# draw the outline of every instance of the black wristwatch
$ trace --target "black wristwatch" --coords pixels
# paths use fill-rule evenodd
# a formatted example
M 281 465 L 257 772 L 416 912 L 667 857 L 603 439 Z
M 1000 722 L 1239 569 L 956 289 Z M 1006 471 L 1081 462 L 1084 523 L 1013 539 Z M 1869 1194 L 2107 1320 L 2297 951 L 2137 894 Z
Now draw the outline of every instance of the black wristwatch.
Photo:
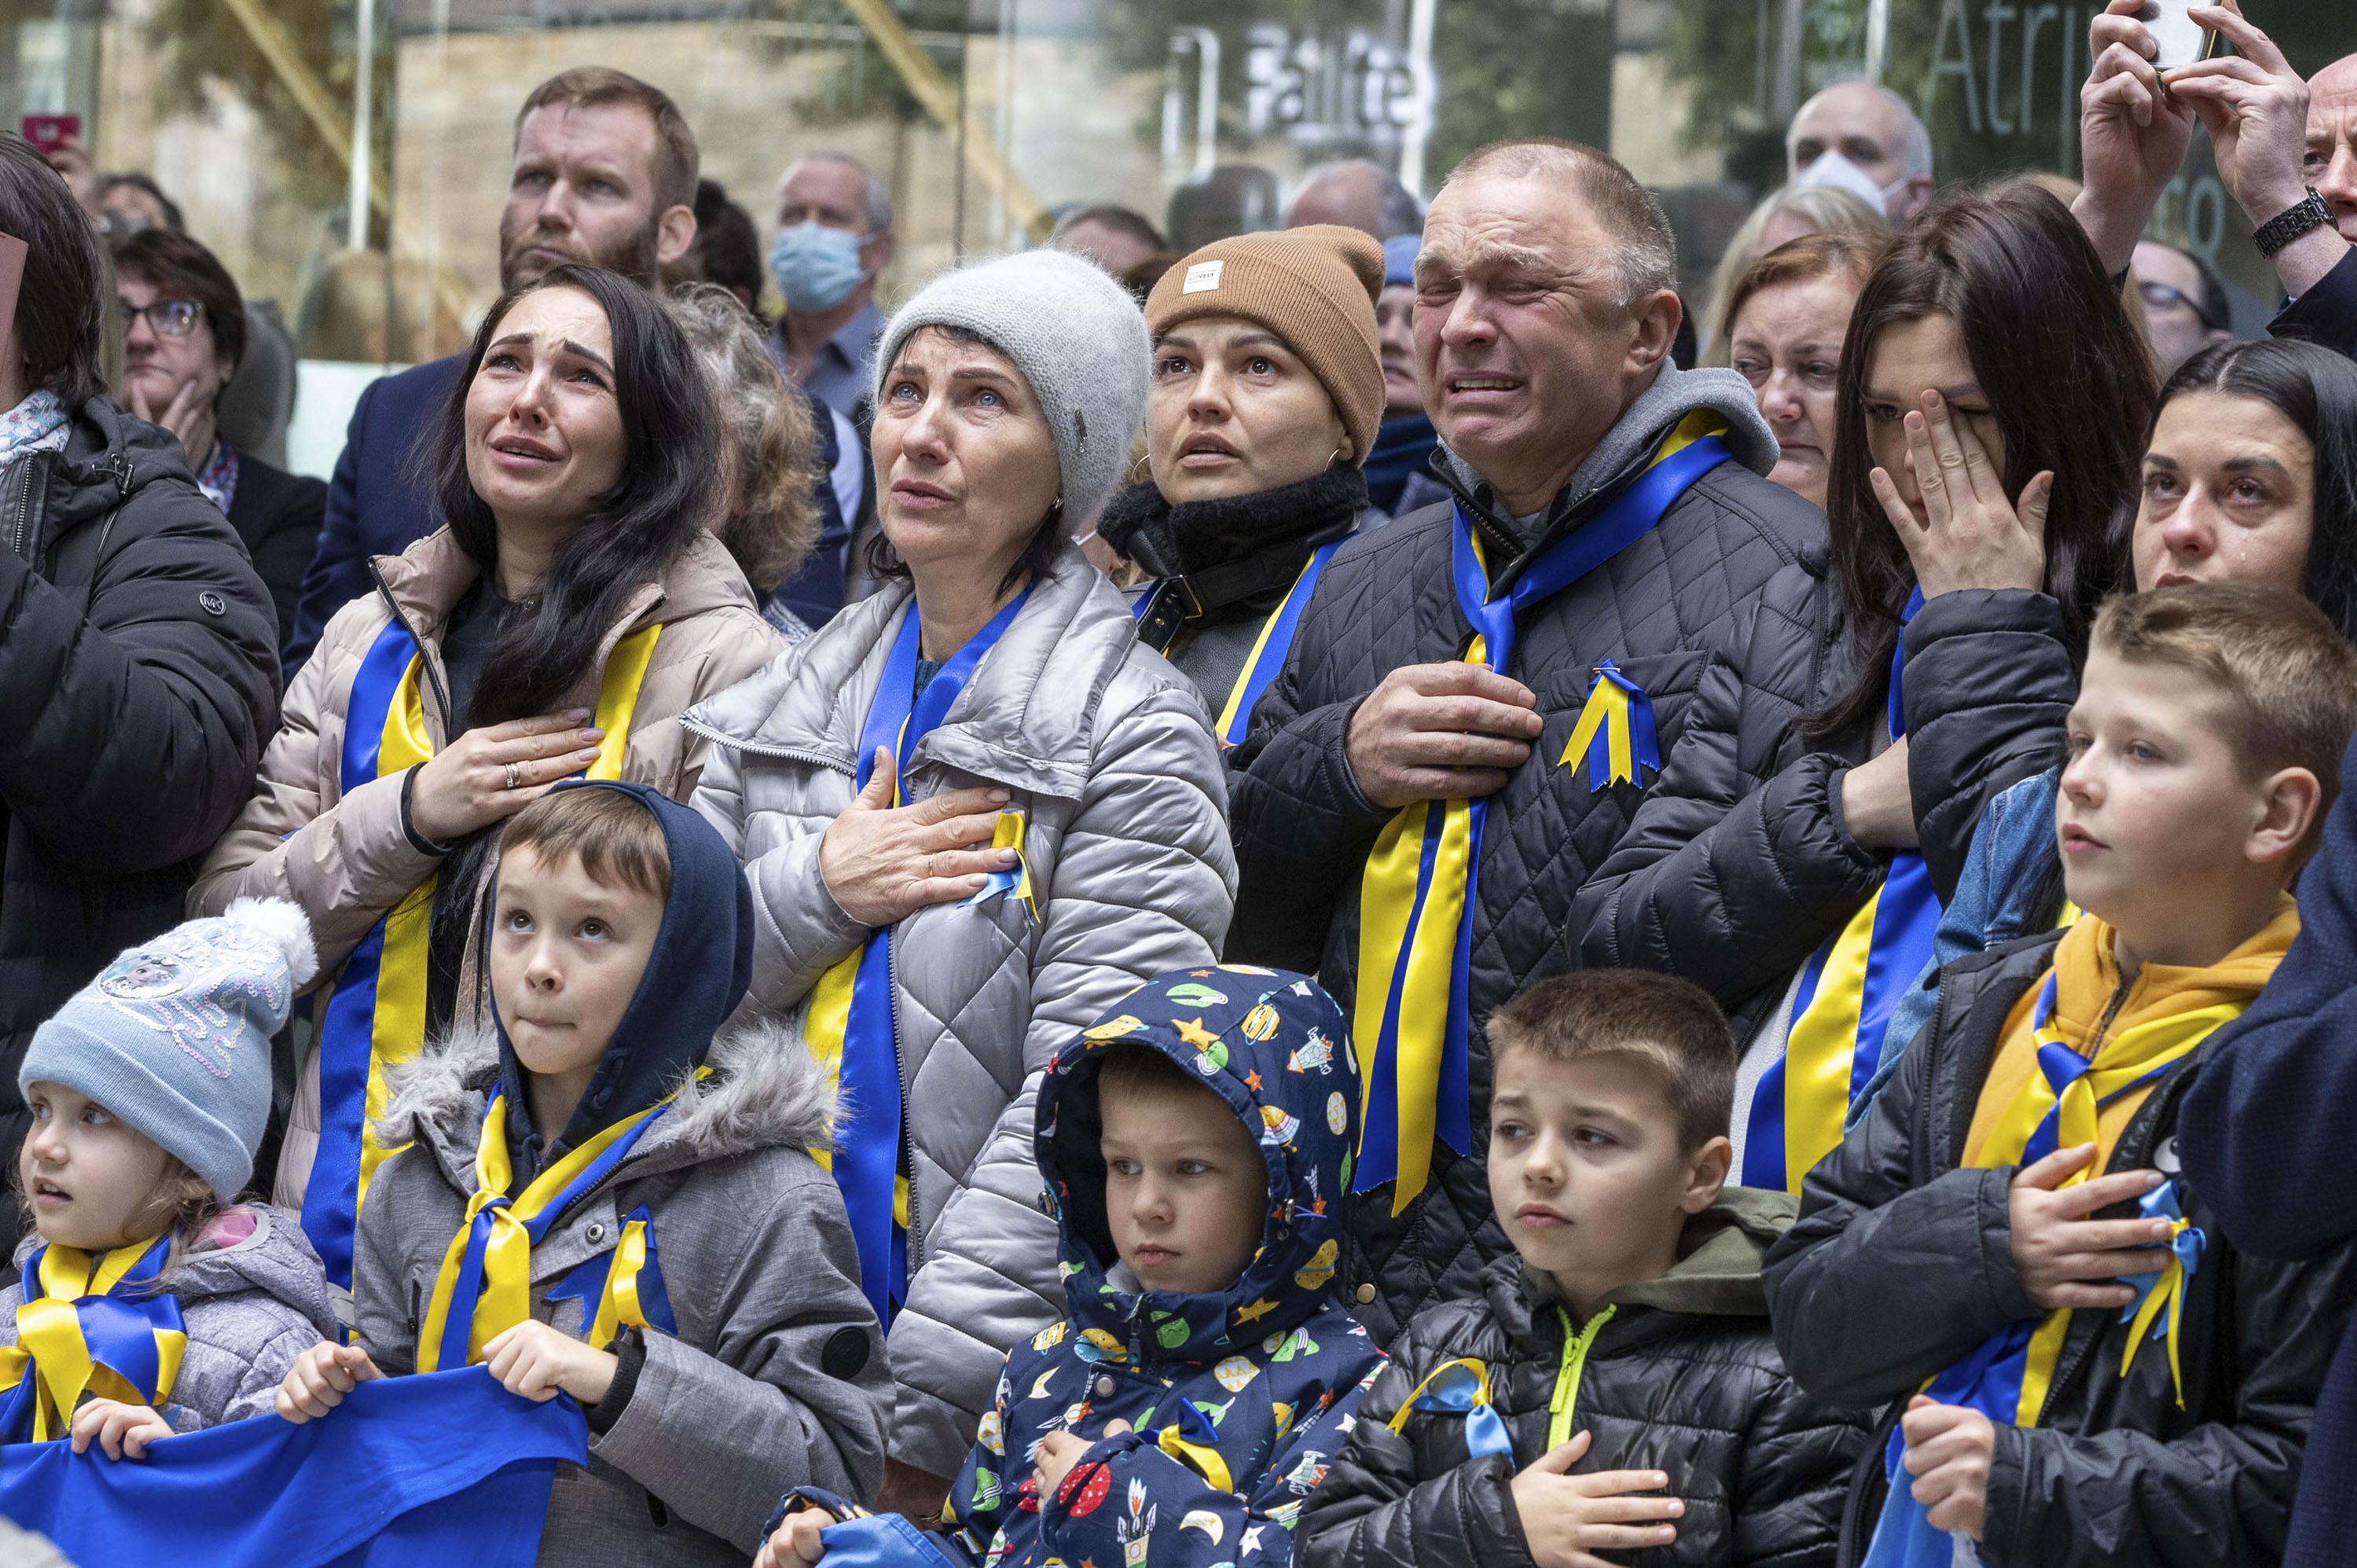
M 2333 210 L 2312 186 L 2302 200 L 2261 226 L 2254 235 L 2255 244 L 2264 258 L 2271 259 L 2292 242 L 2316 227 L 2331 225 L 2334 221 Z

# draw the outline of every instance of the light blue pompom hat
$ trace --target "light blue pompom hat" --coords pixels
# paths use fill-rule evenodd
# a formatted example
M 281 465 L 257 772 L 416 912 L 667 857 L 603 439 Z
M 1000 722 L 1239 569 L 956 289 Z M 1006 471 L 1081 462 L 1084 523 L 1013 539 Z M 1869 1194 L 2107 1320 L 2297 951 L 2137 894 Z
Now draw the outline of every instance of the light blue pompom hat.
M 36 1031 L 18 1072 L 19 1094 L 44 1081 L 79 1092 L 185 1164 L 224 1203 L 233 1201 L 248 1182 L 267 1121 L 272 1091 L 271 1037 L 285 1026 L 296 994 L 319 967 L 309 924 L 299 906 L 280 898 L 246 897 L 234 900 L 221 916 L 190 920 L 124 951 Z

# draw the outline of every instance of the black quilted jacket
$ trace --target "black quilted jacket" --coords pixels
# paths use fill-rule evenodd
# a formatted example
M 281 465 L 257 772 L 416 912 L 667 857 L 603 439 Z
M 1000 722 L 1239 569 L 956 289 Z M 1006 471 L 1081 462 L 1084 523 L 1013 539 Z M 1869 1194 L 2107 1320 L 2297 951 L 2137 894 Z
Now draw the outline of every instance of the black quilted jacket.
M 2159 1345 L 2120 1369 L 2129 1330 L 2116 1313 L 2074 1312 L 2039 1425 L 1997 1427 L 1980 1558 L 1986 1568 L 2217 1568 L 2275 1563 L 2282 1557 L 2314 1407 L 2357 1293 L 2357 1244 L 2340 1243 L 2296 1263 L 2260 1259 L 2232 1245 L 2202 1191 L 2180 1175 L 2185 1214 L 2209 1239 L 2188 1291 L 2181 1336 L 2182 1404 Z M 1940 1008 L 1846 1141 L 1805 1178 L 1800 1219 L 1772 1247 L 1766 1269 L 1775 1331 L 1795 1377 L 1820 1399 L 1858 1410 L 1896 1403 L 2015 1322 L 2037 1316 L 2012 1256 L 2007 1198 L 2013 1169 L 1960 1166 L 1961 1150 L 2014 1006 L 2048 970 L 2061 933 L 2049 933 L 1960 960 L 1943 972 Z M 2107 1168 L 2179 1170 L 2174 1146 L 2184 1097 L 2214 1040 L 2162 1076 L 2122 1132 Z M 1880 1449 L 1855 1473 L 1841 1563 L 1861 1563 L 1885 1496 Z M 2135 1218 L 2126 1203 L 2097 1218 Z
M 1793 721 L 1835 691 L 1846 672 L 1821 512 L 1732 460 L 1690 487 L 1652 532 L 1523 618 L 1510 673 L 1534 691 L 1546 728 L 1534 754 L 1490 808 L 1473 918 L 1470 984 L 1473 1158 L 1437 1150 L 1432 1187 L 1400 1217 L 1374 1199 L 1358 1203 L 1342 1277 L 1379 1341 L 1434 1301 L 1469 1295 L 1483 1262 L 1503 1252 L 1482 1173 L 1490 1068 L 1477 1028 L 1489 1011 L 1535 980 L 1587 965 L 1641 966 L 1676 972 L 1707 988 L 1743 1026 L 1878 882 L 1883 863 L 1850 841 L 1838 822 L 1832 784 L 1852 756 L 1809 752 Z M 1257 706 L 1252 734 L 1232 755 L 1232 817 L 1241 882 L 1228 958 L 1312 971 L 1351 1005 L 1363 858 L 1390 814 L 1361 795 L 1343 756 L 1344 727 L 1357 703 L 1394 667 L 1457 659 L 1470 637 L 1449 585 L 1450 511 L 1434 506 L 1350 542 L 1324 573 L 1286 667 Z M 1598 662 L 1607 658 L 1652 695 L 1663 770 L 1642 789 L 1622 782 L 1591 793 L 1580 768 L 1558 767 Z M 1561 496 L 1539 534 L 1542 546 L 1585 521 L 1619 486 Z M 1458 494 L 1500 560 L 1521 540 L 1492 510 L 1487 486 Z M 1674 405 L 1656 417 L 1663 430 L 1684 412 Z
M 1837 1412 L 1807 1400 L 1787 1374 L 1770 1337 L 1759 1272 L 1762 1252 L 1793 1208 L 1789 1196 L 1728 1188 L 1717 1205 L 1687 1224 L 1687 1255 L 1668 1276 L 1614 1293 L 1609 1318 L 1592 1317 L 1566 1433 L 1589 1432 L 1593 1444 L 1573 1473 L 1660 1468 L 1685 1506 L 1673 1546 L 1610 1556 L 1640 1568 L 1825 1568 L 1833 1563 L 1847 1475 L 1867 1444 L 1867 1417 Z M 1407 1327 L 1361 1407 L 1351 1437 L 1310 1501 L 1298 1532 L 1301 1568 L 1532 1568 L 1533 1560 L 1510 1488 L 1514 1473 L 1545 1454 L 1566 1339 L 1565 1310 L 1535 1285 L 1516 1257 L 1492 1263 L 1473 1296 L 1430 1309 Z M 1512 1456 L 1469 1457 L 1462 1416 L 1416 1412 L 1394 1433 L 1386 1425 L 1428 1373 L 1457 1358 L 1475 1358 L 1488 1369 L 1493 1402 L 1512 1440 Z
M 12 1165 L 30 1119 L 17 1092 L 16 1068 L 36 1027 L 122 950 L 178 923 L 195 864 L 244 805 L 263 746 L 277 726 L 276 625 L 268 595 L 222 513 L 194 487 L 175 438 L 97 397 L 75 413 L 65 450 L 36 452 L 7 467 L 0 493 L 0 1153 Z M 0 1207 L 0 1258 L 13 1249 L 19 1216 L 14 1203 Z

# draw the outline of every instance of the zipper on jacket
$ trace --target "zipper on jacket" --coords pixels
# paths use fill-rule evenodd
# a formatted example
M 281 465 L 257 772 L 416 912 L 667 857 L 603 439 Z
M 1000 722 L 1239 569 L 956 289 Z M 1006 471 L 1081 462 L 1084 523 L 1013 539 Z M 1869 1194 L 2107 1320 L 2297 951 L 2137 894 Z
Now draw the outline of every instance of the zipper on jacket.
M 408 620 L 387 586 L 372 557 L 367 564 L 371 577 L 390 615 L 417 647 L 419 662 L 434 692 L 447 740 L 457 738 L 452 733 L 454 722 L 449 697 L 432 660 L 425 656 L 424 641 Z
M 681 727 L 716 745 L 764 757 L 802 762 L 856 777 L 856 764 L 847 764 L 843 758 L 801 749 L 762 745 L 723 734 L 705 723 L 682 715 L 679 721 Z
M 38 462 L 40 453 L 27 454 L 18 464 L 21 472 L 14 531 L 11 542 L 13 550 L 38 572 L 40 564 L 31 556 L 32 529 L 31 504 L 34 468 L 41 466 Z
M 1556 1310 L 1565 1332 L 1564 1351 L 1550 1402 L 1547 1448 L 1549 1452 L 1567 1441 L 1585 1362 L 1598 1333 L 1616 1313 L 1617 1305 L 1607 1305 L 1575 1332 L 1568 1311 L 1559 1305 Z

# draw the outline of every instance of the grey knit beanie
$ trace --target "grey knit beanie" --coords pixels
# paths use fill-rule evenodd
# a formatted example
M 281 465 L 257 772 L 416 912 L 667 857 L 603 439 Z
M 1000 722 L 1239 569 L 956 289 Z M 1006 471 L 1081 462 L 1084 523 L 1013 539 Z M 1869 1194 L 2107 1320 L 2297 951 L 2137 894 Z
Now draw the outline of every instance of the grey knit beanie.
M 1038 250 L 950 269 L 934 277 L 893 316 L 880 340 L 875 361 L 875 407 L 884 407 L 883 383 L 902 344 L 921 327 L 946 326 L 971 331 L 996 346 L 1020 369 L 1049 420 L 1059 462 L 1065 518 L 1076 521 L 1092 515 L 1120 481 L 1144 413 L 1150 368 L 1150 345 L 1139 306 L 1121 285 L 1093 264 L 1060 251 Z
M 191 920 L 125 951 L 36 1031 L 17 1074 L 20 1095 L 37 1080 L 57 1084 L 83 1095 L 181 1161 L 227 1203 L 245 1187 L 266 1123 L 272 1091 L 271 1037 L 285 1024 L 296 993 L 317 972 L 317 961 L 308 922 L 299 907 L 281 898 L 235 899 L 221 917 Z

